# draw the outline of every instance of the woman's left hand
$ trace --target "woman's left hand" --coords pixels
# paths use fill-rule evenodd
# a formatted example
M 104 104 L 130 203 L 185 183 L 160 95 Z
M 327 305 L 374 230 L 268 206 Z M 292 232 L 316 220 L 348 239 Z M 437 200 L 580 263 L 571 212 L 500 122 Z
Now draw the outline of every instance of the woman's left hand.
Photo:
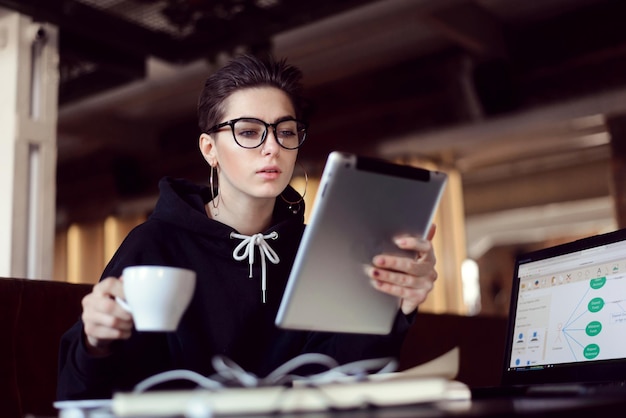
M 409 236 L 403 236 L 394 238 L 395 243 L 400 249 L 416 251 L 415 258 L 381 254 L 373 257 L 373 266 L 367 267 L 367 273 L 372 280 L 373 286 L 380 291 L 401 298 L 401 309 L 404 314 L 410 314 L 425 300 L 429 292 L 433 289 L 437 274 L 435 269 L 436 259 L 432 244 L 432 239 L 436 230 L 436 226 L 432 224 L 426 239 Z

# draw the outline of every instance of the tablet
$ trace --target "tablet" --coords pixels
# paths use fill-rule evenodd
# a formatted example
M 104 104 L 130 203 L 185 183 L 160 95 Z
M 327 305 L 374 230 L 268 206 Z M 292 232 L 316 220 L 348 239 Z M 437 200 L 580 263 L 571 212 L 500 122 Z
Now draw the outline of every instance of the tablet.
M 431 224 L 448 177 L 443 173 L 340 152 L 332 152 L 327 159 L 310 217 L 294 262 L 275 322 L 280 328 L 320 331 L 372 334 L 388 334 L 391 330 L 399 305 L 399 298 L 375 290 L 363 269 L 370 264 L 374 255 L 382 253 L 402 253 L 392 242 L 392 237 L 403 234 L 425 237 Z

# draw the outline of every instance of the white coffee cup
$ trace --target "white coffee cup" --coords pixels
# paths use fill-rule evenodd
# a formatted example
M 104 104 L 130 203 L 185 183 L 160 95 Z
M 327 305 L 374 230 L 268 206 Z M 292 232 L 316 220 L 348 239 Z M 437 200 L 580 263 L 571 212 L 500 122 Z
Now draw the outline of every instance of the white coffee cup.
M 191 270 L 173 267 L 144 265 L 127 267 L 123 270 L 122 277 L 125 300 L 115 298 L 119 304 L 132 314 L 135 328 L 140 331 L 175 331 L 183 314 L 187 308 L 192 298 L 195 289 L 196 273 Z

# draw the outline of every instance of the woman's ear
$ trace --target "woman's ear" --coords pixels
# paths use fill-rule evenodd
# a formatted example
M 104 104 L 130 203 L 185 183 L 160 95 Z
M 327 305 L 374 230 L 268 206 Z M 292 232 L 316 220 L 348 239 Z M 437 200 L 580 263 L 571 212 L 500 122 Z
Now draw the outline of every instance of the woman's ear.
M 207 133 L 202 133 L 199 138 L 199 147 L 202 154 L 205 159 L 209 165 L 213 166 L 212 162 L 216 161 L 215 160 L 215 145 L 214 140 L 211 135 L 205 134 Z

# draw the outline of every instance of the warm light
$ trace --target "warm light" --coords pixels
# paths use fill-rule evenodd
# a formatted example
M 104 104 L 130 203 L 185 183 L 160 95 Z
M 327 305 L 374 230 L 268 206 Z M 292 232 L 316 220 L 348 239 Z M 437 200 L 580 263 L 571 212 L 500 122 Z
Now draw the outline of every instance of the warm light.
M 480 286 L 479 279 L 479 271 L 478 264 L 473 259 L 467 259 L 462 262 L 461 269 L 461 273 L 463 288 L 463 299 L 469 315 L 475 315 L 479 313 L 481 308 Z
M 304 197 L 305 207 L 305 223 L 308 223 L 309 216 L 313 205 L 319 184 L 319 179 L 308 177 L 308 182 L 304 176 L 298 176 L 293 178 L 290 184 L 297 191 L 302 195 L 306 188 L 306 193 Z

